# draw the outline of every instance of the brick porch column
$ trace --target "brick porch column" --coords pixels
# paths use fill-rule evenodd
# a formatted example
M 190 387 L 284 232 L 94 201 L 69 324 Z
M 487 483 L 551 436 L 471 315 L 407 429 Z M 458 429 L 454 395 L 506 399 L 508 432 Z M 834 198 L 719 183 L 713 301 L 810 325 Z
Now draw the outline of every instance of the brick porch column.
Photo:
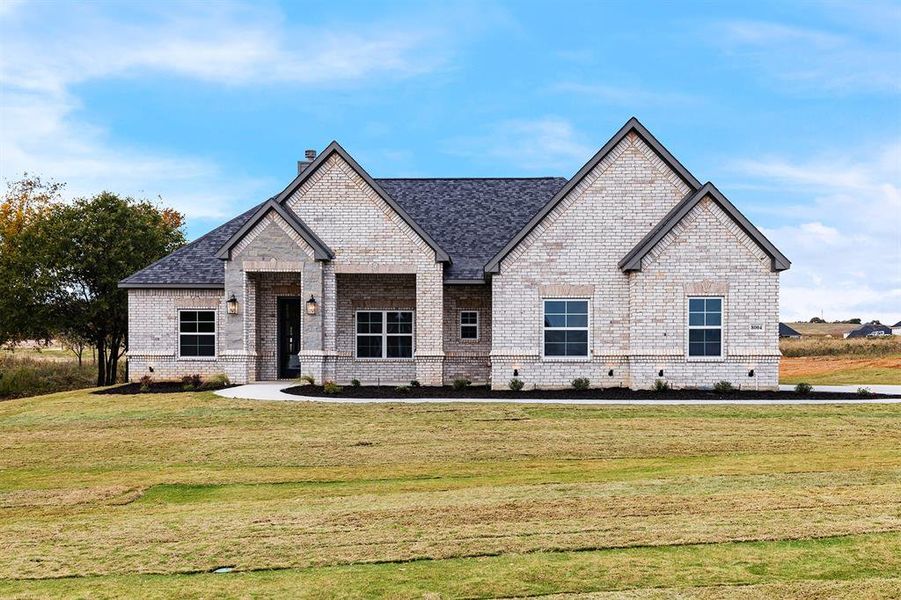
M 416 324 L 415 335 L 416 340 L 415 355 L 417 380 L 423 385 L 443 385 L 443 363 L 444 359 L 443 344 L 443 265 L 435 263 L 433 270 L 416 273 Z

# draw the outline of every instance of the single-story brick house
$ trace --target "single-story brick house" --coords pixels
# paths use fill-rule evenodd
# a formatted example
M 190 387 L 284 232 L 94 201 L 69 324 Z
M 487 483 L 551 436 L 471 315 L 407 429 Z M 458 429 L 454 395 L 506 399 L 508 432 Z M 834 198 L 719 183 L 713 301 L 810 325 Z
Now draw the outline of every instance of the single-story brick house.
M 120 283 L 129 292 L 129 377 L 177 378 L 186 374 L 226 373 L 234 383 L 312 375 L 317 381 L 443 384 L 461 376 L 502 389 L 516 376 L 529 387 L 565 387 L 576 377 L 588 377 L 594 386 L 650 387 L 660 378 L 675 386 L 708 386 L 720 380 L 762 389 L 777 387 L 779 273 L 791 266 L 788 260 L 712 183 L 701 184 L 640 122 L 632 118 L 571 178 L 374 179 L 335 141 L 321 153 L 308 152 L 296 178 L 280 193 Z

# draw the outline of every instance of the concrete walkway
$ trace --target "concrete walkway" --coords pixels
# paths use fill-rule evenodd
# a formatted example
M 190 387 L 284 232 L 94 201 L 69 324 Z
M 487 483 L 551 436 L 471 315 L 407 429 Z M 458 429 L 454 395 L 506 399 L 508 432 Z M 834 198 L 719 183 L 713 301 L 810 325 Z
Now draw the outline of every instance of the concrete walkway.
M 302 396 L 284 393 L 280 390 L 296 385 L 293 381 L 249 384 L 217 391 L 217 395 L 228 398 L 260 400 L 293 401 L 304 401 L 343 404 L 390 403 L 502 403 L 535 404 L 608 405 L 684 405 L 688 404 L 721 405 L 796 405 L 901 403 L 901 398 L 877 399 L 857 398 L 845 400 L 789 399 L 783 400 L 755 399 L 731 400 L 727 399 L 721 400 L 702 399 L 694 400 L 665 400 L 563 399 L 507 399 L 487 398 L 483 399 L 465 398 L 409 398 L 379 399 L 357 398 L 330 398 Z M 901 386 L 867 386 L 875 393 L 886 393 L 901 394 Z M 858 386 L 823 386 L 814 389 L 825 391 L 856 392 Z M 794 386 L 779 386 L 792 390 Z M 888 387 L 889 391 L 880 391 Z

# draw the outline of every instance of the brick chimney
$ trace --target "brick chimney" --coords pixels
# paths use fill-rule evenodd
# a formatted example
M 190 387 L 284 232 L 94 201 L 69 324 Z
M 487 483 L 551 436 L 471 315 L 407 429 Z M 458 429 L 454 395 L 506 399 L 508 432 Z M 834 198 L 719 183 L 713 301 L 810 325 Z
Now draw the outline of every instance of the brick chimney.
M 307 149 L 305 152 L 305 160 L 297 161 L 297 173 L 300 174 L 314 161 L 317 155 L 317 151 L 314 149 Z

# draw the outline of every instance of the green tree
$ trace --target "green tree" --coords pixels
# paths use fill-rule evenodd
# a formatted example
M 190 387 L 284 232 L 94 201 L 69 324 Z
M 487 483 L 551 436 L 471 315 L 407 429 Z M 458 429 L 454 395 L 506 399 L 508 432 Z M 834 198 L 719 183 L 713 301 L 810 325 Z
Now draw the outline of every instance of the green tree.
M 172 210 L 159 208 L 150 202 L 124 198 L 108 192 L 103 192 L 91 198 L 53 204 L 19 234 L 11 267 L 26 291 L 18 296 L 19 308 L 9 307 L 26 319 L 14 322 L 4 318 L 0 323 L 0 339 L 34 332 L 88 340 L 97 349 L 98 385 L 115 384 L 118 364 L 127 346 L 127 293 L 117 287 L 120 280 L 183 245 L 182 215 Z M 0 313 L 6 308 L 7 302 L 0 298 Z M 6 282 L 0 281 L 0 296 L 5 290 Z

